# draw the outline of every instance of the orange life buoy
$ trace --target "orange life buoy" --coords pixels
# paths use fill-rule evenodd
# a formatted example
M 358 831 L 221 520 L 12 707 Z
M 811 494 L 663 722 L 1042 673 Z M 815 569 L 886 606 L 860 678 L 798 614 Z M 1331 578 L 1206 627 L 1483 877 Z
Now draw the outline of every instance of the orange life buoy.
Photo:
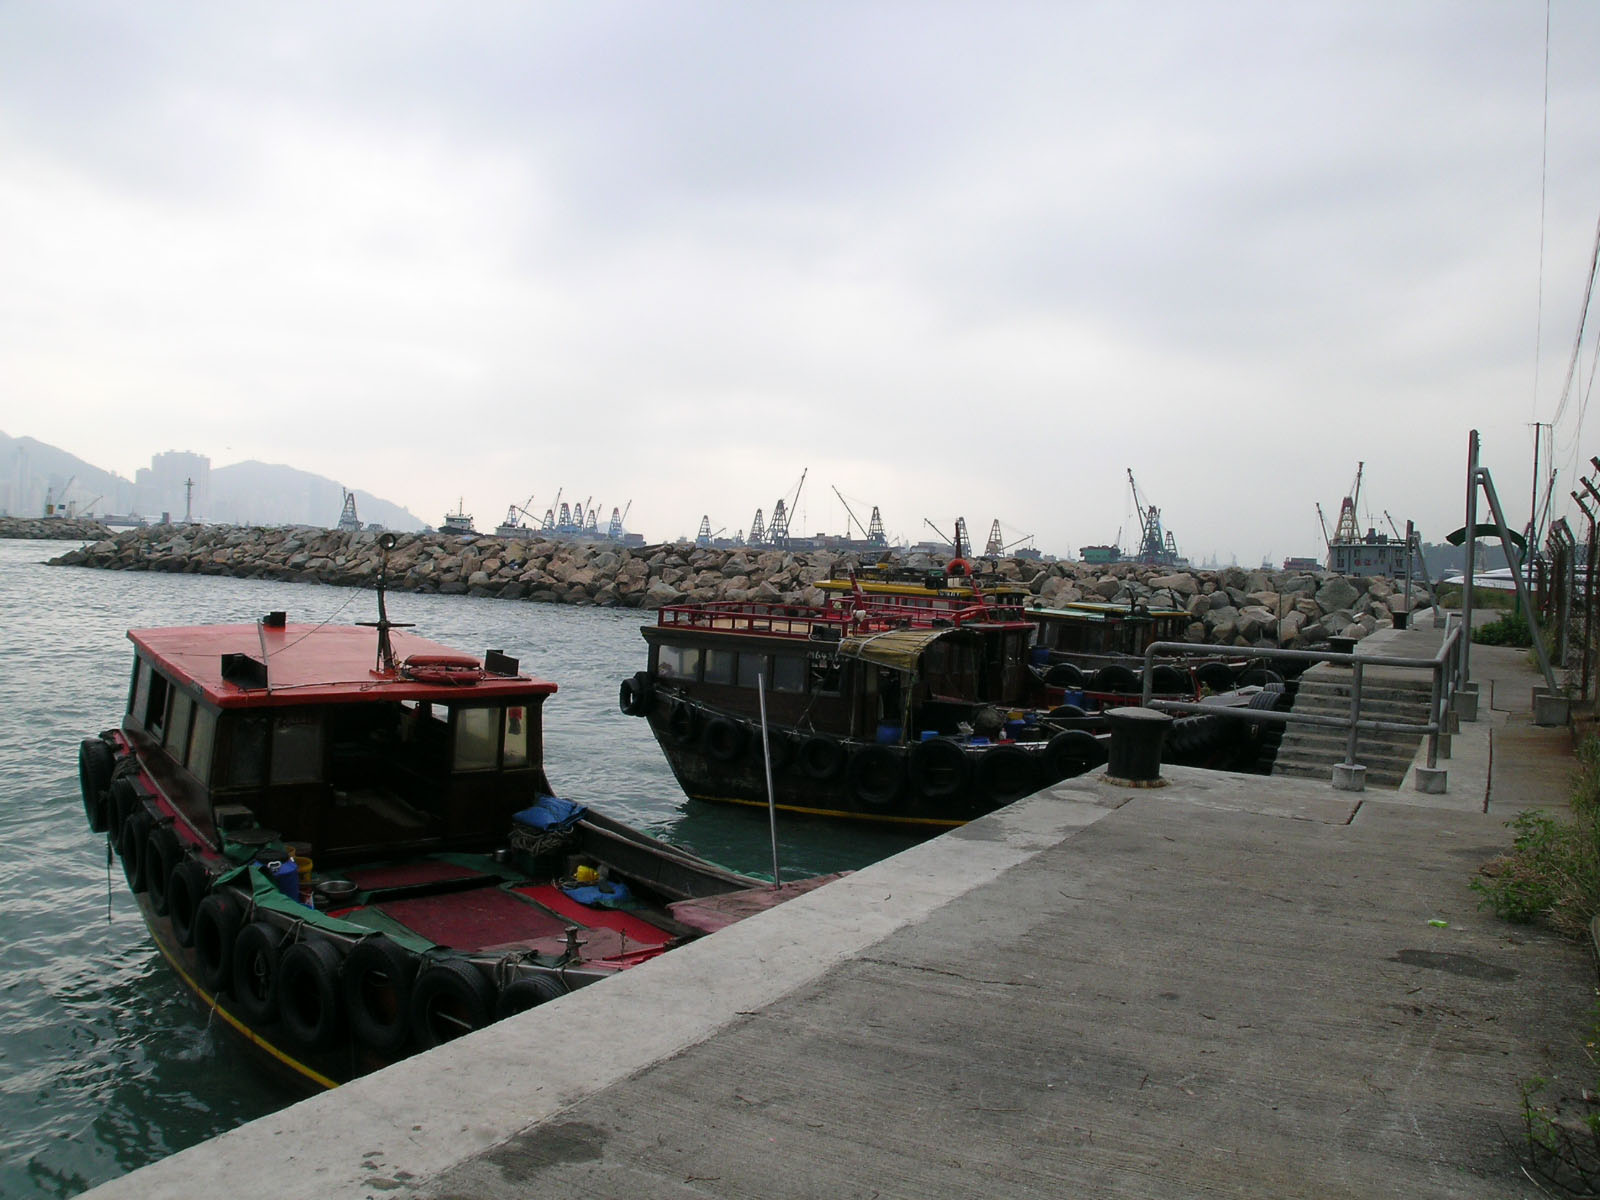
M 402 672 L 412 681 L 450 686 L 461 686 L 474 684 L 484 679 L 484 671 L 478 660 L 469 656 L 453 655 L 414 655 L 407 658 L 401 665 Z

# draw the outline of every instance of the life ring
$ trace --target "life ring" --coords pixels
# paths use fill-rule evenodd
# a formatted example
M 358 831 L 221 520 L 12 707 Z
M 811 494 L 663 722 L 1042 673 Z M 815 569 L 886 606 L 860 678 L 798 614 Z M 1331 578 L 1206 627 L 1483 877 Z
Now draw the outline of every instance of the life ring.
M 975 767 L 975 780 L 982 793 L 996 807 L 1012 803 L 1035 790 L 1037 786 L 1036 773 L 1032 757 L 1026 752 L 1013 745 L 997 745 L 985 749 L 978 755 Z
M 845 766 L 847 754 L 842 744 L 835 738 L 822 734 L 817 734 L 806 738 L 799 746 L 796 752 L 796 758 L 803 774 L 812 779 L 821 782 L 829 781 L 837 777 Z
M 159 823 L 151 829 L 146 842 L 146 855 L 143 872 L 145 884 L 153 910 L 159 916 L 167 916 L 169 909 L 167 887 L 173 870 L 182 859 L 182 851 L 177 838 L 170 827 Z
M 234 942 L 232 960 L 231 989 L 235 1004 L 254 1023 L 267 1024 L 276 1019 L 282 936 L 275 926 L 262 920 L 245 925 L 238 933 Z
M 917 795 L 928 801 L 941 801 L 954 798 L 966 787 L 971 771 L 967 755 L 957 743 L 940 737 L 913 743 L 908 756 L 908 768 L 911 784 Z
M 206 989 L 214 994 L 224 991 L 231 982 L 233 948 L 242 923 L 243 909 L 239 900 L 230 892 L 223 890 L 209 892 L 196 906 L 193 923 L 193 943 L 198 961 L 201 980 Z
M 487 1025 L 492 1020 L 495 1008 L 494 989 L 490 982 L 470 961 L 460 958 L 440 958 L 428 964 L 418 975 L 412 991 L 410 1012 L 412 1033 L 424 1049 L 435 1047 Z
M 480 682 L 486 675 L 478 660 L 469 656 L 451 655 L 413 655 L 404 660 L 401 666 L 401 672 L 412 681 L 448 686 L 468 686 Z
M 152 821 L 141 807 L 129 815 L 122 828 L 118 843 L 118 852 L 121 857 L 124 874 L 130 890 L 136 894 L 146 889 L 146 874 L 147 842 Z
M 896 807 L 902 798 L 906 783 L 905 765 L 901 757 L 888 746 L 874 743 L 862 746 L 849 756 L 848 775 L 852 793 L 861 804 L 870 810 L 883 811 Z
M 286 1032 L 301 1045 L 312 1050 L 327 1050 L 336 1044 L 344 1028 L 339 997 L 340 952 L 331 942 L 320 937 L 292 944 L 281 956 L 278 974 L 278 1005 L 280 1019 Z
M 184 857 L 174 865 L 167 880 L 165 894 L 169 918 L 175 938 L 180 946 L 191 947 L 195 941 L 195 920 L 200 903 L 205 896 L 209 885 L 209 877 L 204 867 L 195 859 Z
M 971 577 L 974 573 L 972 565 L 966 558 L 956 557 L 949 560 L 945 567 L 945 575 L 952 577 Z
M 619 706 L 622 714 L 639 717 L 647 716 L 654 706 L 655 700 L 654 684 L 647 672 L 641 671 L 622 681 L 619 688 Z
M 109 823 L 107 797 L 115 764 L 115 756 L 110 746 L 101 738 L 89 738 L 80 743 L 79 764 L 80 784 L 87 820 L 92 833 L 106 832 Z
M 406 1041 L 413 983 L 417 973 L 418 958 L 384 935 L 378 934 L 360 940 L 345 957 L 340 973 L 340 989 L 348 1022 L 355 1038 L 374 1050 L 388 1055 L 399 1051 Z
M 674 701 L 667 718 L 667 731 L 672 740 L 679 743 L 688 743 L 693 739 L 698 723 L 695 706 L 688 700 L 680 697 Z
M 1054 735 L 1045 748 L 1045 769 L 1053 781 L 1078 776 L 1107 761 L 1107 751 L 1099 738 L 1081 728 L 1063 731 Z
M 706 725 L 701 736 L 702 747 L 710 758 L 723 763 L 732 762 L 739 758 L 745 748 L 748 736 L 745 726 L 727 717 L 713 717 Z
M 557 978 L 549 975 L 527 975 L 512 981 L 500 991 L 496 1004 L 496 1020 L 523 1012 L 566 994 L 568 990 Z

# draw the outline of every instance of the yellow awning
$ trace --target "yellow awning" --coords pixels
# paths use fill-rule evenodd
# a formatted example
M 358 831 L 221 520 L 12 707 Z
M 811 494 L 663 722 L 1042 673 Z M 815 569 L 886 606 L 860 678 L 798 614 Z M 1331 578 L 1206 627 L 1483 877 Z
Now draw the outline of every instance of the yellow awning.
M 923 652 L 935 641 L 956 631 L 955 626 L 938 628 L 900 629 L 842 639 L 839 649 L 840 656 L 855 658 L 885 666 L 907 673 L 914 672 Z

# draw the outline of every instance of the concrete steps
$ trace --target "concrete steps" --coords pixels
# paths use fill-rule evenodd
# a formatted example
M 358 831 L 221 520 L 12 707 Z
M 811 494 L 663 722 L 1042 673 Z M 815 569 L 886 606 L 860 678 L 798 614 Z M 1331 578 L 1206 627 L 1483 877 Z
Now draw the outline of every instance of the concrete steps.
M 1363 676 L 1362 718 L 1423 724 L 1428 721 L 1432 679 L 1422 674 L 1373 671 Z M 1271 771 L 1275 775 L 1324 780 L 1331 779 L 1333 766 L 1346 760 L 1347 734 L 1339 729 L 1290 725 L 1284 733 Z M 1419 734 L 1363 730 L 1358 733 L 1355 762 L 1365 767 L 1367 786 L 1398 789 L 1424 738 Z M 1314 668 L 1300 679 L 1290 713 L 1343 718 L 1350 714 L 1351 672 L 1330 665 Z

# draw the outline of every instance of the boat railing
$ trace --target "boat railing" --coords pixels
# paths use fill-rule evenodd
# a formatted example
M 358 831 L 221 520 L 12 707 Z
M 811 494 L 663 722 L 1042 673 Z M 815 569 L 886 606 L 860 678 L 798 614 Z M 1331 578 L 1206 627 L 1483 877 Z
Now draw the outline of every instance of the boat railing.
M 1304 650 L 1252 647 L 1250 658 L 1349 667 L 1350 708 L 1346 714 L 1337 716 L 1153 699 L 1151 669 L 1158 654 L 1178 658 L 1215 656 L 1217 646 L 1181 642 L 1155 641 L 1144 650 L 1142 706 L 1172 713 L 1202 713 L 1266 724 L 1291 725 L 1336 729 L 1345 732 L 1345 760 L 1333 767 L 1333 787 L 1343 790 L 1362 790 L 1365 770 L 1357 761 L 1359 732 L 1413 733 L 1428 738 L 1426 767 L 1418 767 L 1415 783 L 1418 791 L 1443 792 L 1446 774 L 1438 766 L 1442 739 L 1453 733 L 1461 714 L 1476 719 L 1475 685 L 1465 684 L 1460 675 L 1461 624 L 1458 616 L 1452 613 L 1441 646 L 1430 658 L 1355 653 L 1353 641 L 1332 651 Z M 1368 671 L 1388 669 L 1427 670 L 1432 678 L 1427 722 L 1376 719 L 1363 714 L 1363 687 Z
M 1013 622 L 1020 626 L 1029 624 L 1022 617 L 980 602 L 956 608 L 937 608 L 882 595 L 863 597 L 822 607 L 761 602 L 726 601 L 664 606 L 658 611 L 658 627 L 717 632 L 835 640 L 839 637 L 902 628 L 925 628 Z

